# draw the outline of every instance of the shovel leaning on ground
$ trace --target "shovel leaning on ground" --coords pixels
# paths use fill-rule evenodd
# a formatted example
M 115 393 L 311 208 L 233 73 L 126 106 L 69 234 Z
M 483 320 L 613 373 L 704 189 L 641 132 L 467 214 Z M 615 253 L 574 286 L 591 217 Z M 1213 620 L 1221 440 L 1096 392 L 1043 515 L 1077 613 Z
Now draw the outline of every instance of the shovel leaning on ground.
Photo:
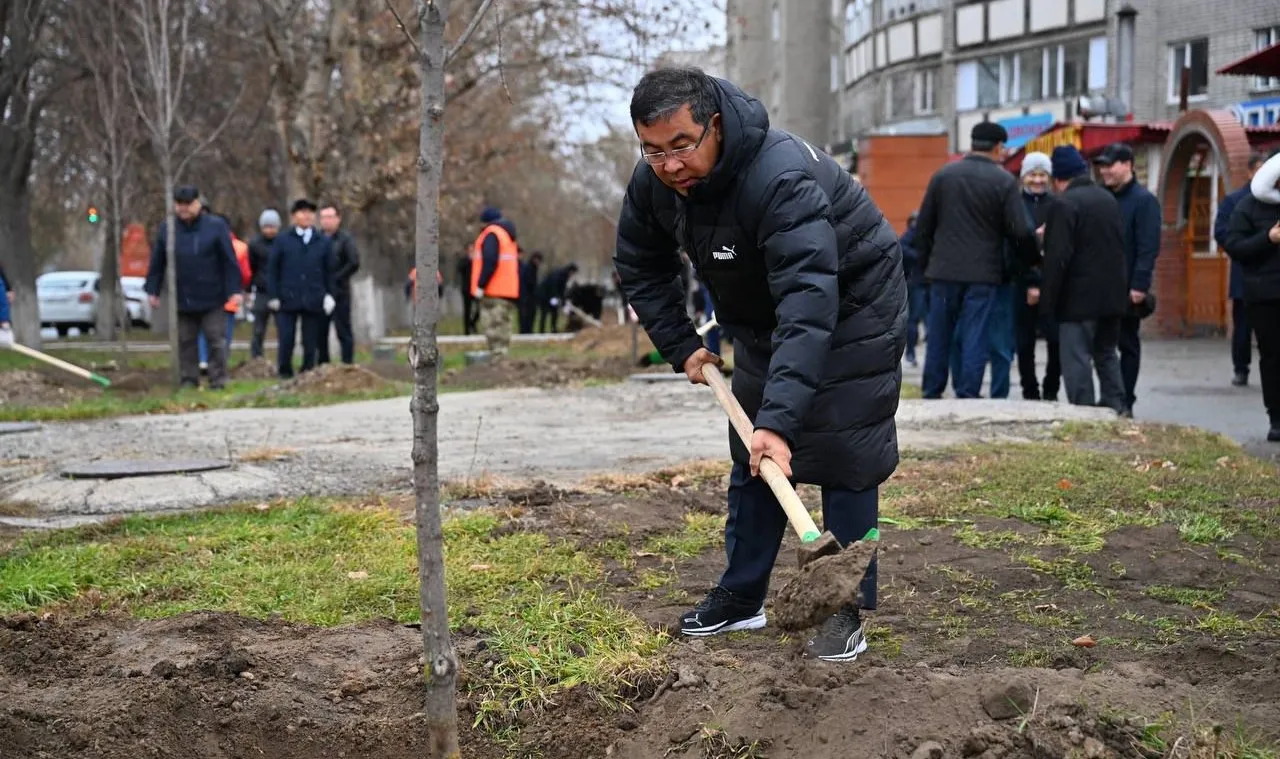
M 820 533 L 787 477 L 775 462 L 766 457 L 760 462 L 760 474 L 779 502 L 801 542 L 796 552 L 800 573 L 782 586 L 777 593 L 774 617 L 783 629 L 800 630 L 813 626 L 843 606 L 857 603 L 861 581 L 875 556 L 879 533 L 874 527 L 863 539 L 843 547 L 829 531 Z M 744 445 L 749 449 L 754 426 L 732 393 L 718 368 L 713 365 L 703 365 L 703 374 Z
M 74 375 L 94 382 L 105 388 L 112 386 L 110 380 L 102 376 L 65 361 L 18 343 L 14 343 L 8 347 L 18 353 L 43 362 Z

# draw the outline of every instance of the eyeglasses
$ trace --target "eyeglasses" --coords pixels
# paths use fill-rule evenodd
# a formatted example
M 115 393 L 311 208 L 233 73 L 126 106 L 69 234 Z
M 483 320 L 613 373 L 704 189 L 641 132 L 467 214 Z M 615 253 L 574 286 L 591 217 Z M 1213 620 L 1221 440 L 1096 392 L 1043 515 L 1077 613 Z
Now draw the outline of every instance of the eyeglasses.
M 703 132 L 694 145 L 674 149 L 669 151 L 651 152 L 646 153 L 641 149 L 642 158 L 651 166 L 659 166 L 665 164 L 667 160 L 673 158 L 682 162 L 700 147 L 710 130 L 709 125 L 704 125 Z

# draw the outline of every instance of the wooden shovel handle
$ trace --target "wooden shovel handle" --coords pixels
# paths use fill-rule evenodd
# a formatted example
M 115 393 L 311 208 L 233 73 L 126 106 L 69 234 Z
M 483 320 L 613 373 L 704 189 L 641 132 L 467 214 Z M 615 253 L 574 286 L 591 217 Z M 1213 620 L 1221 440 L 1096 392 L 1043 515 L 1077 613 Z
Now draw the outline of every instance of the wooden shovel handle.
M 16 352 L 37 360 L 44 362 L 69 373 L 96 382 L 100 380 L 91 372 L 62 360 L 15 342 L 10 348 Z
M 760 465 L 760 474 L 784 509 L 790 523 L 803 543 L 819 538 L 817 527 L 786 476 L 781 469 L 772 459 L 764 457 Z M 702 366 L 704 376 L 745 447 L 750 450 L 754 426 L 730 390 L 718 368 L 710 363 Z

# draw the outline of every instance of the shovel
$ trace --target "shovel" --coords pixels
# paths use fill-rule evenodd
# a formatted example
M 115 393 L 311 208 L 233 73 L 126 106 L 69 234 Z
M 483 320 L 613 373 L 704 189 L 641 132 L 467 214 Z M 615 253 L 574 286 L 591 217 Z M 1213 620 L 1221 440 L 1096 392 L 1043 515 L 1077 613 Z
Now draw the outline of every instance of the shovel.
M 766 457 L 761 462 L 759 469 L 761 478 L 766 482 L 781 505 L 801 542 L 798 552 L 798 566 L 803 567 L 818 558 L 841 552 L 839 541 L 829 532 L 820 532 L 783 471 L 775 462 Z M 742 442 L 749 450 L 754 426 L 727 385 L 718 367 L 706 363 L 702 368 L 704 377 L 716 396 Z
M 98 384 L 105 388 L 110 387 L 111 383 L 107 378 L 57 358 L 18 343 L 15 343 L 8 347 L 18 353 L 43 362 L 81 378 L 89 380 Z
M 801 542 L 796 555 L 801 572 L 781 586 L 776 596 L 775 619 L 784 630 L 797 631 L 812 627 L 845 605 L 860 604 L 860 583 L 876 553 L 879 531 L 874 527 L 863 539 L 843 547 L 829 531 L 820 533 L 786 476 L 775 462 L 766 457 L 760 463 L 759 472 L 782 507 Z M 744 445 L 749 448 L 754 426 L 726 384 L 718 368 L 713 365 L 703 365 L 703 374 Z

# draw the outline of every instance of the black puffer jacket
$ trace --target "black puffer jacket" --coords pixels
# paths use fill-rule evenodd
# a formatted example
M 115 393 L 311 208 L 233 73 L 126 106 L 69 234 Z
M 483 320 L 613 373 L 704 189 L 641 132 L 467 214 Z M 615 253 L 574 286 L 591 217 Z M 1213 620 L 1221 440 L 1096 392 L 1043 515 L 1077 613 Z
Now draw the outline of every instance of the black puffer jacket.
M 1064 322 L 1081 322 L 1125 315 L 1128 310 L 1128 279 L 1121 210 L 1113 195 L 1085 175 L 1072 180 L 1066 189 L 1048 206 L 1045 227 L 1043 276 L 1041 309 L 1053 319 Z
M 771 128 L 763 105 L 726 81 L 716 80 L 724 138 L 721 157 L 709 176 L 685 198 L 663 185 L 646 163 L 638 163 L 629 185 L 620 219 L 615 264 L 625 293 L 655 345 L 678 370 L 701 343 L 685 311 L 678 248 L 685 248 L 710 292 L 724 332 L 734 340 L 733 392 L 757 427 L 775 431 L 790 442 L 797 481 L 857 490 L 878 486 L 893 472 L 899 459 L 894 417 L 899 401 L 906 315 L 906 288 L 897 236 L 863 189 L 829 157 L 791 134 Z M 730 432 L 734 461 L 745 464 L 747 451 Z
M 1241 265 L 1243 277 L 1243 294 L 1246 302 L 1269 301 L 1280 301 L 1280 245 L 1271 242 L 1268 235 L 1271 228 L 1280 222 L 1280 204 L 1268 203 L 1250 194 L 1240 200 L 1231 214 L 1226 237 L 1226 249 L 1229 256 Z

